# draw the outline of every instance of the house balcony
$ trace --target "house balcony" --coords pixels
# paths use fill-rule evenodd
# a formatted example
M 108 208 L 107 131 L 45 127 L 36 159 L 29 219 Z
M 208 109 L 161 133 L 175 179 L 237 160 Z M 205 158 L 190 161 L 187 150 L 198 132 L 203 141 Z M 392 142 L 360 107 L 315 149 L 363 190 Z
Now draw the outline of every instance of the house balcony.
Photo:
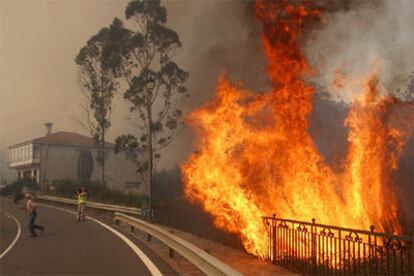
M 37 165 L 40 164 L 40 158 L 35 158 L 31 159 L 21 160 L 16 160 L 14 161 L 9 163 L 9 167 L 12 169 L 18 168 L 21 167 L 28 167 L 33 165 Z

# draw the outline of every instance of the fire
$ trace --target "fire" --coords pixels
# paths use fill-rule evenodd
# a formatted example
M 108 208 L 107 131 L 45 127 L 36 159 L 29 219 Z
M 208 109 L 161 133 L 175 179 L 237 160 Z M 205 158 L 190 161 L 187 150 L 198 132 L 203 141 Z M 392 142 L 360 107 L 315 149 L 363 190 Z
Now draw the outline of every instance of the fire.
M 354 226 L 364 227 L 363 220 L 367 220 L 370 224 L 378 226 L 382 231 L 386 230 L 396 233 L 400 233 L 402 229 L 398 222 L 397 201 L 392 185 L 392 174 L 398 167 L 398 160 L 403 151 L 404 143 L 414 124 L 414 113 L 404 109 L 414 108 L 414 103 L 406 103 L 390 96 L 381 96 L 377 79 L 374 74 L 366 83 L 365 91 L 359 101 L 355 103 L 347 118 L 346 123 L 350 130 L 348 140 L 350 144 L 344 179 L 346 189 L 345 193 L 349 195 L 346 202 L 348 206 L 356 206 L 354 218 L 362 221 Z M 398 109 L 401 114 L 408 114 L 408 116 L 396 116 L 394 111 Z
M 396 116 L 394 110 L 407 105 L 392 97 L 381 94 L 376 79 L 376 74 L 372 74 L 365 83 L 361 98 L 354 103 L 345 123 L 349 130 L 349 150 L 341 173 L 334 172 L 327 164 L 313 142 L 308 130 L 307 117 L 312 110 L 312 98 L 316 90 L 304 80 L 314 72 L 300 47 L 304 29 L 310 24 L 321 20 L 321 12 L 304 5 L 292 5 L 284 1 L 271 2 L 258 0 L 255 7 L 256 15 L 263 23 L 263 48 L 269 63 L 268 74 L 274 85 L 268 93 L 258 94 L 232 84 L 224 77 L 220 78 L 214 99 L 189 115 L 188 122 L 195 127 L 198 137 L 198 152 L 192 155 L 182 167 L 186 195 L 190 199 L 201 204 L 206 211 L 213 214 L 215 225 L 230 232 L 239 234 L 247 251 L 262 258 L 267 253 L 266 234 L 261 217 L 275 213 L 278 217 L 309 221 L 314 217 L 321 223 L 366 229 L 373 224 L 379 230 L 398 232 L 402 230 L 398 222 L 396 197 L 391 187 L 392 174 L 397 168 L 397 161 L 403 150 L 404 142 L 414 125 L 414 113 L 408 116 Z

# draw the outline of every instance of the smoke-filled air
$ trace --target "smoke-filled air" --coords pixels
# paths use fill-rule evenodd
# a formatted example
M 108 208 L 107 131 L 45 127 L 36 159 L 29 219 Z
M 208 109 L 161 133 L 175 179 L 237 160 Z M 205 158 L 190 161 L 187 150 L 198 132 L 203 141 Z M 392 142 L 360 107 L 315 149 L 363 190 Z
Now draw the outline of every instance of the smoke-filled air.
M 254 255 L 265 257 L 267 250 L 265 227 L 261 217 L 274 214 L 278 217 L 309 221 L 314 218 L 320 223 L 359 229 L 369 229 L 373 224 L 377 230 L 400 234 L 404 231 L 400 222 L 398 198 L 395 189 L 394 173 L 398 170 L 399 159 L 405 150 L 405 145 L 414 128 L 414 102 L 395 96 L 388 86 L 393 83 L 386 71 L 398 69 L 386 67 L 396 65 L 377 56 L 364 66 L 370 70 L 351 74 L 344 73 L 336 64 L 311 62 L 305 52 L 305 44 L 315 62 L 315 52 L 311 43 L 317 44 L 317 29 L 324 35 L 323 28 L 329 28 L 326 15 L 329 11 L 321 6 L 310 3 L 290 3 L 286 1 L 267 1 L 257 0 L 253 6 L 254 17 L 262 24 L 261 43 L 267 61 L 267 76 L 273 87 L 263 94 L 245 89 L 241 83 L 233 83 L 224 75 L 219 76 L 214 98 L 188 115 L 187 122 L 195 130 L 197 138 L 197 150 L 181 165 L 186 197 L 203 207 L 205 211 L 211 214 L 217 227 L 239 235 L 246 250 Z M 337 87 L 341 90 L 352 89 L 352 97 L 344 97 L 348 103 L 347 114 L 343 124 L 347 131 L 346 154 L 336 161 L 335 168 L 323 157 L 309 132 L 309 116 L 313 110 L 313 99 L 318 87 L 311 81 L 320 78 L 322 73 L 334 76 L 330 89 Z M 254 68 L 250 68 L 252 75 L 259 73 Z M 341 52 L 336 52 L 337 60 L 341 60 Z M 385 74 L 387 80 L 384 86 L 382 81 Z M 370 60 L 364 56 L 359 60 Z M 332 71 L 323 72 L 327 68 Z M 348 71 L 353 67 L 347 66 Z

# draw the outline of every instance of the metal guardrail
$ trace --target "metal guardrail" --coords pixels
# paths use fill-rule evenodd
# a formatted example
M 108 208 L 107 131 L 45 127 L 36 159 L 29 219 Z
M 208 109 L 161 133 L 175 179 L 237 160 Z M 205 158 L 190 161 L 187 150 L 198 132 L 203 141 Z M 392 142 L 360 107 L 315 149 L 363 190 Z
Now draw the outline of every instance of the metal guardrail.
M 117 212 L 125 213 L 135 215 L 141 215 L 142 213 L 141 209 L 132 207 L 128 207 L 115 205 L 99 203 L 95 202 L 88 201 L 87 206 L 88 208 L 92 208 L 110 211 Z M 67 204 L 76 205 L 78 204 L 76 200 L 66 198 L 49 196 L 43 195 L 37 195 L 36 198 L 38 199 L 47 201 L 63 203 Z
M 238 276 L 242 274 L 216 258 L 205 251 L 183 239 L 165 230 L 160 227 L 142 220 L 117 212 L 115 215 L 115 219 L 117 223 L 124 222 L 131 226 L 131 231 L 133 231 L 134 227 L 148 234 L 148 241 L 153 237 L 165 244 L 170 250 L 170 257 L 172 257 L 175 251 L 185 258 L 206 274 L 209 275 L 230 275 Z
M 93 208 L 105 210 L 114 211 L 117 224 L 121 221 L 129 224 L 132 230 L 136 228 L 147 233 L 149 241 L 153 237 L 162 242 L 170 248 L 170 257 L 174 256 L 174 251 L 178 253 L 192 263 L 202 271 L 208 275 L 228 275 L 241 276 L 242 274 L 203 250 L 175 235 L 165 230 L 158 226 L 149 223 L 140 219 L 126 215 L 126 214 L 141 215 L 143 210 L 137 208 L 98 203 L 96 202 L 88 202 L 87 205 L 89 208 Z M 77 201 L 72 199 L 42 195 L 37 195 L 36 198 L 41 200 L 68 204 L 77 205 Z
M 268 231 L 268 259 L 274 263 L 305 275 L 414 275 L 414 259 L 413 238 L 392 235 L 386 233 L 374 232 L 374 226 L 368 231 L 344 228 L 316 223 L 314 219 L 310 222 L 282 219 L 274 217 L 263 217 L 263 219 Z

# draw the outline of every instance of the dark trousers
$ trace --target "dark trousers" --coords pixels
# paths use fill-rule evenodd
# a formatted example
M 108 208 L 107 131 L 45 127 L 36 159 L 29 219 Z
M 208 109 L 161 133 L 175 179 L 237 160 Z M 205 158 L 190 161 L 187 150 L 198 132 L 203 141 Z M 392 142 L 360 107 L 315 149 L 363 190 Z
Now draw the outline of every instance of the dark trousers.
M 42 230 L 44 229 L 44 227 L 40 225 L 35 224 L 36 216 L 37 218 L 37 213 L 35 212 L 31 214 L 30 213 L 29 218 L 28 227 L 30 232 L 32 236 L 36 236 L 37 235 L 35 229 Z

